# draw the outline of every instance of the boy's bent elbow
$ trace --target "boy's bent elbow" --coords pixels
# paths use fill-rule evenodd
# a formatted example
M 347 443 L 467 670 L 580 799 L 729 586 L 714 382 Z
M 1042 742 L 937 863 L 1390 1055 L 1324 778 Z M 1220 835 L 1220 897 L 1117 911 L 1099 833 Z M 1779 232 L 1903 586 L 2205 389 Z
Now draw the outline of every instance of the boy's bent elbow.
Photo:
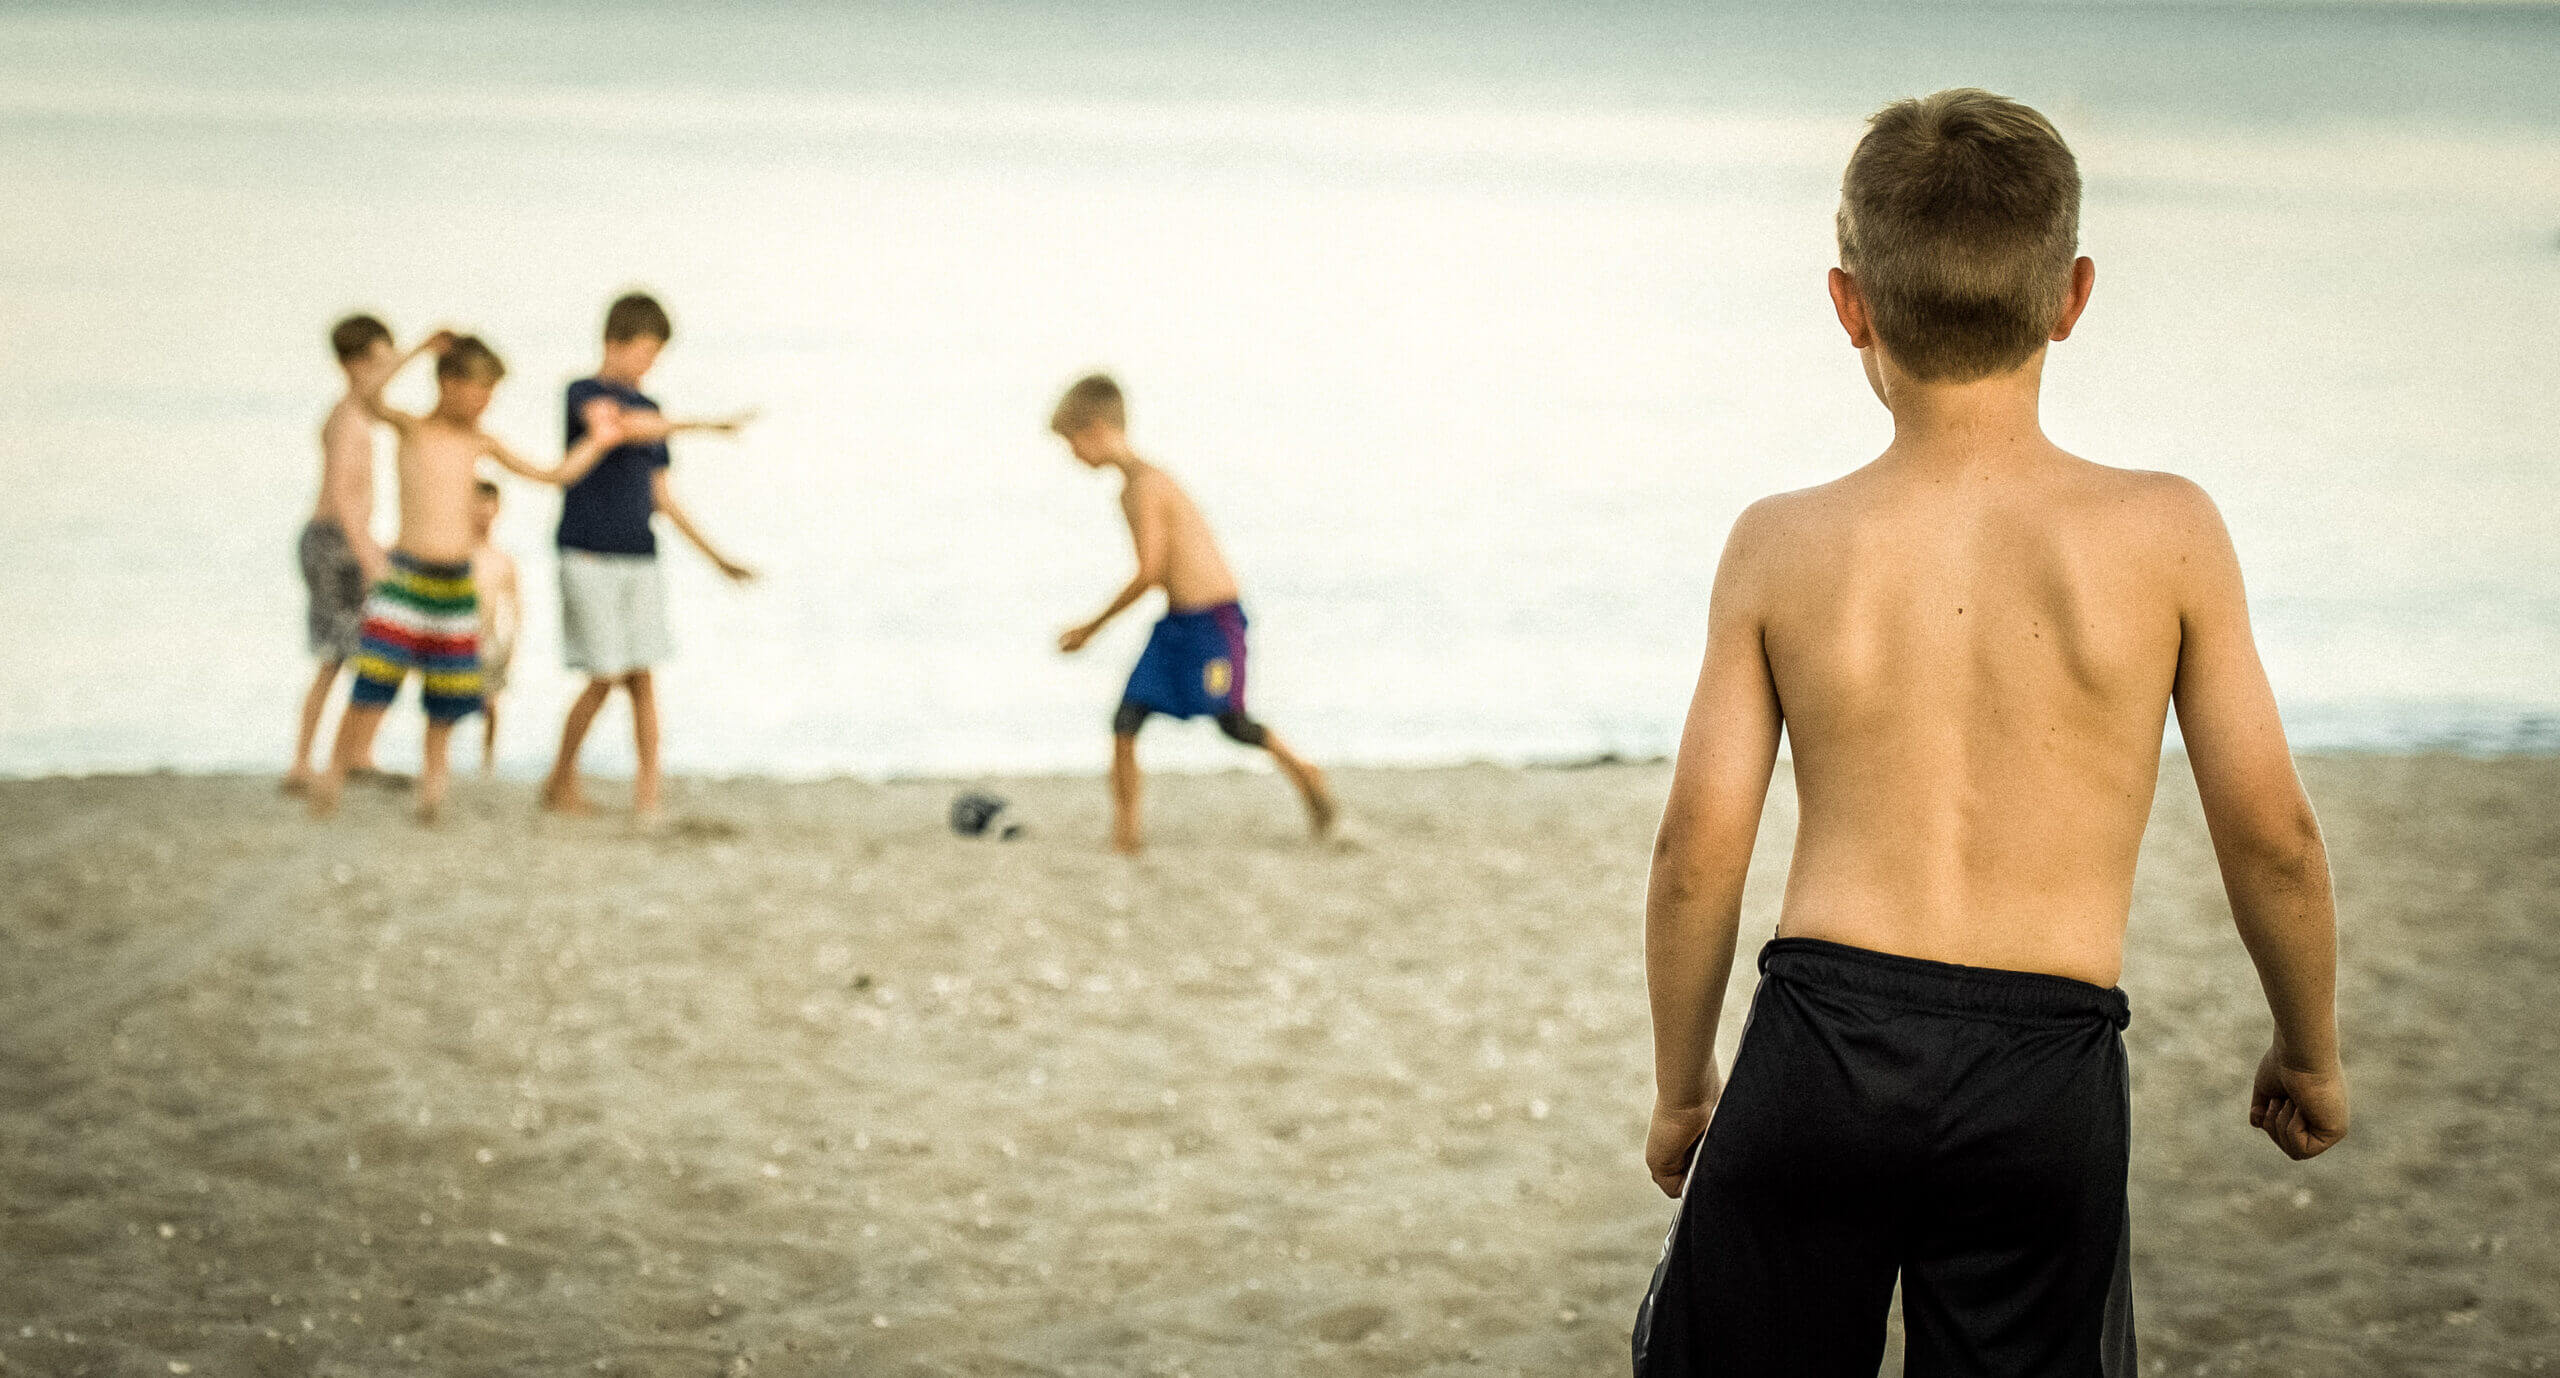
M 2235 835 L 2220 845 L 2231 867 L 2260 887 L 2296 894 L 2328 883 L 2328 866 L 2324 840 L 2315 814 L 2305 801 L 2235 831 Z

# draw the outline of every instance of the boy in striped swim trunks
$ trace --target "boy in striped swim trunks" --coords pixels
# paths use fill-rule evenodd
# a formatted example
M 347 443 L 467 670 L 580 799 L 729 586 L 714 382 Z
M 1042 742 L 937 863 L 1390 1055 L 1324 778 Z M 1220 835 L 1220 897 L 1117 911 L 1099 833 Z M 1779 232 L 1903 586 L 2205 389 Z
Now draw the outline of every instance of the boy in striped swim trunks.
M 428 725 L 417 797 L 421 821 L 437 820 L 449 786 L 449 744 L 454 724 L 481 706 L 482 681 L 478 655 L 478 602 L 470 563 L 478 535 L 474 518 L 478 461 L 485 457 L 526 478 L 554 483 L 620 437 L 609 428 L 597 431 L 557 469 L 541 470 L 478 428 L 479 420 L 506 369 L 493 351 L 476 338 L 440 331 L 400 360 L 403 366 L 423 351 L 437 354 L 438 403 L 423 417 L 384 405 L 381 392 L 398 369 L 387 371 L 362 395 L 367 409 L 399 434 L 397 462 L 401 500 L 398 541 L 389 553 L 390 571 L 367 595 L 355 664 L 355 681 L 328 770 L 315 782 L 309 799 L 312 815 L 323 818 L 335 810 L 351 765 L 367 758 L 382 716 L 411 671 L 419 673 Z

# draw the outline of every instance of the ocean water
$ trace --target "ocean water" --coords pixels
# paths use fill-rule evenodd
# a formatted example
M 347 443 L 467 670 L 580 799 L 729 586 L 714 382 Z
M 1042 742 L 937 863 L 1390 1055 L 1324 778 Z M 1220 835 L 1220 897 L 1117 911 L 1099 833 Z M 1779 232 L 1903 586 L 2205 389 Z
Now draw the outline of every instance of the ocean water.
M 669 762 L 679 770 L 807 775 L 1092 770 L 1146 617 L 1133 614 L 1072 660 L 1050 643 L 1109 596 L 1129 564 L 1111 490 L 1041 431 L 1056 389 L 1094 366 L 1128 383 L 1137 443 L 1191 485 L 1225 540 L 1255 622 L 1254 708 L 1319 760 L 1381 763 L 1659 754 L 1676 739 L 1723 529 L 1753 496 L 1822 480 L 1873 455 L 1888 433 L 1823 298 L 1838 171 L 1867 111 L 1895 96 L 1978 83 L 2040 104 L 2082 157 L 2097 301 L 2048 369 L 2048 430 L 2094 459 L 2188 473 L 2217 494 L 2244 556 L 2262 645 L 2298 743 L 2560 750 L 2560 7 L 2445 5 L 1490 6 L 1070 5 L 807 6 L 716 16 L 648 5 L 0 8 L 0 727 L 0 773 L 280 766 L 306 671 L 292 540 L 312 501 L 316 424 L 336 385 L 321 331 L 347 309 L 380 310 L 405 337 L 446 321 L 485 333 L 513 366 L 488 422 L 529 452 L 557 452 L 560 387 L 590 367 L 602 303 L 632 284 L 660 293 L 680 332 L 651 385 L 674 412 L 764 408 L 743 440 L 680 443 L 674 482 L 710 532 L 767 577 L 734 589 L 669 538 L 678 659 L 663 676 Z M 574 684 L 558 666 L 548 491 L 511 483 L 500 538 L 523 562 L 531 605 L 502 759 L 538 770 Z M 1246 758 L 1200 724 L 1150 729 L 1151 764 L 1210 769 Z M 629 757 L 618 705 L 590 750 L 607 772 Z M 399 762 L 417 735 L 404 708 L 384 741 Z

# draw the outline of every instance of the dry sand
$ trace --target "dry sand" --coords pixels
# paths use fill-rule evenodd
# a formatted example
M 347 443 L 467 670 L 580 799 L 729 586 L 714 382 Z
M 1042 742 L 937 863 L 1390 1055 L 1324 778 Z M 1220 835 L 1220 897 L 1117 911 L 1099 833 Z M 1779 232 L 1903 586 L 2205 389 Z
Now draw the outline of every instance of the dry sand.
M 1161 780 L 1151 794 L 1157 850 L 1136 864 L 1101 855 L 1102 788 L 1091 780 L 1000 782 L 1037 826 L 1014 844 L 955 839 L 941 822 L 952 785 L 684 783 L 665 835 L 535 816 L 522 786 L 464 787 L 456 820 L 425 835 L 381 794 L 316 827 L 258 779 L 138 778 L 0 785 L 0 1374 L 1611 1374 L 1669 1213 L 1636 1158 L 1650 1092 L 1638 941 L 1642 870 L 1664 770 L 1346 772 L 1361 845 L 1323 850 L 1300 841 L 1284 786 L 1254 774 Z M 2346 913 L 2348 1041 L 2360 1111 L 2353 1139 L 2322 1161 L 2292 1166 L 2245 1127 L 2244 1088 L 2265 1028 L 2181 765 L 2170 763 L 2140 879 L 2127 983 L 2135 1004 L 2137 1286 L 2145 1372 L 2328 1375 L 2560 1372 L 2560 1020 L 2560 760 L 2346 757 L 2305 762 L 2332 841 Z M 1747 904 L 1750 942 L 1769 929 L 1794 805 L 1782 776 Z

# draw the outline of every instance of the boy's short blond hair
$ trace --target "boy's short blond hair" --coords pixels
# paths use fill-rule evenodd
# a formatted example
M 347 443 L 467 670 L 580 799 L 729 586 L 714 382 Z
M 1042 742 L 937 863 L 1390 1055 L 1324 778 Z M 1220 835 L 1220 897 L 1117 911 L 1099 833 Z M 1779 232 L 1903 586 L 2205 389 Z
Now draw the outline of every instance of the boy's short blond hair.
M 1105 374 L 1093 374 L 1078 380 L 1068 388 L 1057 405 L 1050 420 L 1050 430 L 1061 436 L 1070 436 L 1096 422 L 1103 422 L 1122 430 L 1126 430 L 1126 411 L 1123 393 L 1114 379 Z
M 497 354 L 478 336 L 465 335 L 456 339 L 439 358 L 436 367 L 436 375 L 439 380 L 451 380 L 496 383 L 506 376 L 506 367 Z
M 2010 370 L 2048 343 L 2065 304 L 2076 251 L 2081 184 L 2074 157 L 2049 120 L 2027 105 L 1981 90 L 1964 87 L 1897 102 L 1877 111 L 1847 165 L 1836 222 L 1841 267 L 1853 277 L 1870 312 L 1874 332 L 1899 366 L 1922 380 L 1968 381 Z

